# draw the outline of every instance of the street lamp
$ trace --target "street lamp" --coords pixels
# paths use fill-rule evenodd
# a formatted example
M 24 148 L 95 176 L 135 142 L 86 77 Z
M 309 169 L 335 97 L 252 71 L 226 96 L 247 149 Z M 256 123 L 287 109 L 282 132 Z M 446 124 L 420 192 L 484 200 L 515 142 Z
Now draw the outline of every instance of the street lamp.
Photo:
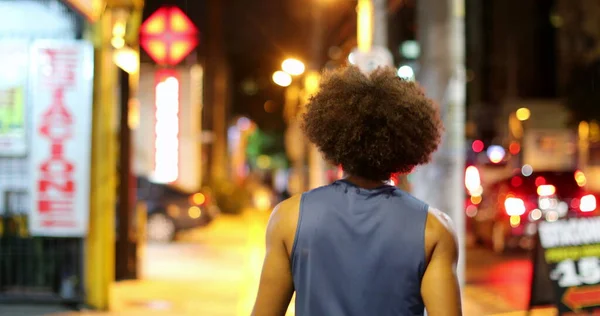
M 292 58 L 288 58 L 282 62 L 282 70 L 289 74 L 290 75 L 294 76 L 298 76 L 303 74 L 305 70 L 305 66 L 304 63 L 296 59 Z
M 286 72 L 282 71 L 277 71 L 273 74 L 272 78 L 275 83 L 280 86 L 284 87 L 288 87 L 292 82 L 292 78 L 290 74 Z

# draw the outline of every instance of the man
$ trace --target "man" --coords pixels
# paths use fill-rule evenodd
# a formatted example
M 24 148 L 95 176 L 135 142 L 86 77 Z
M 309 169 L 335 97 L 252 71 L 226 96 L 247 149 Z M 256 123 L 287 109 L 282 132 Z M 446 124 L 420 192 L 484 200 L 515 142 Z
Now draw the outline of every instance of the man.
M 437 108 L 416 84 L 399 79 L 393 69 L 379 69 L 367 76 L 352 66 L 325 75 L 319 92 L 310 100 L 303 118 L 303 128 L 308 139 L 316 145 L 328 161 L 343 168 L 346 175 L 344 179 L 291 198 L 278 205 L 273 212 L 267 228 L 266 254 L 253 316 L 284 316 L 292 296 L 296 291 L 296 316 L 354 316 L 423 315 L 426 308 L 429 316 L 461 316 L 461 296 L 456 274 L 458 255 L 456 236 L 446 215 L 389 184 L 388 180 L 395 174 L 409 173 L 415 166 L 429 162 L 441 139 L 442 125 Z

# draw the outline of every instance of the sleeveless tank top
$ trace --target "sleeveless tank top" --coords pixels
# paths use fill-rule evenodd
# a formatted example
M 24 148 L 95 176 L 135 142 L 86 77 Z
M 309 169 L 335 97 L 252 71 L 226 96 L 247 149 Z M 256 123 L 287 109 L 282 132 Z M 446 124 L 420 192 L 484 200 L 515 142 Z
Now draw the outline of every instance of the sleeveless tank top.
M 297 230 L 291 256 L 293 279 L 296 292 L 296 316 L 401 316 L 424 315 L 424 305 L 420 292 L 421 281 L 426 267 L 424 238 L 428 209 L 428 205 L 396 187 L 386 185 L 373 189 L 360 188 L 345 180 L 341 180 L 302 194 Z

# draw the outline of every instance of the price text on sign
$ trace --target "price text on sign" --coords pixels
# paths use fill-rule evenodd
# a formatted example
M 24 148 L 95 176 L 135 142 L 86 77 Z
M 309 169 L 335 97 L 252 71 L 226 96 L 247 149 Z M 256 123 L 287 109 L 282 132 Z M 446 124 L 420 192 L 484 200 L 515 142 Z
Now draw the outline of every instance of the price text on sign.
M 588 218 L 576 218 L 552 222 L 545 222 L 540 224 L 539 235 L 545 259 L 550 268 L 550 278 L 554 283 L 558 301 L 557 304 L 561 315 L 578 315 L 578 313 L 600 313 L 600 217 L 590 217 Z

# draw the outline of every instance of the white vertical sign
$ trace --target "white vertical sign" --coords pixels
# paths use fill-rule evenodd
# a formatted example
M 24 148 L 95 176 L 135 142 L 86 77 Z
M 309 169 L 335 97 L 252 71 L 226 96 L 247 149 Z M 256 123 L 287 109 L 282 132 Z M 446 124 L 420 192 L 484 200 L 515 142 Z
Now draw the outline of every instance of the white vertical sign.
M 34 43 L 31 49 L 30 87 L 32 123 L 30 161 L 30 182 L 31 202 L 29 222 L 30 233 L 35 236 L 74 237 L 83 237 L 87 234 L 89 210 L 90 166 L 93 80 L 93 46 L 85 41 L 39 41 Z

